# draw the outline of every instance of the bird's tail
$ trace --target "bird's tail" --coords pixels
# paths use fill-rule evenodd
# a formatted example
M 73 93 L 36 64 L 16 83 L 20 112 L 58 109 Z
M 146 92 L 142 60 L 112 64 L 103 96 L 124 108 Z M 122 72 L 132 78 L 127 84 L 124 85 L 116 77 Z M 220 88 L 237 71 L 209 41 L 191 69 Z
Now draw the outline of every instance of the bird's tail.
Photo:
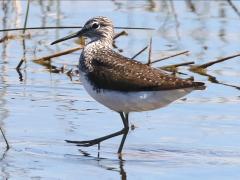
M 201 82 L 194 82 L 193 85 L 194 85 L 194 89 L 197 90 L 204 90 L 206 88 L 205 83 Z

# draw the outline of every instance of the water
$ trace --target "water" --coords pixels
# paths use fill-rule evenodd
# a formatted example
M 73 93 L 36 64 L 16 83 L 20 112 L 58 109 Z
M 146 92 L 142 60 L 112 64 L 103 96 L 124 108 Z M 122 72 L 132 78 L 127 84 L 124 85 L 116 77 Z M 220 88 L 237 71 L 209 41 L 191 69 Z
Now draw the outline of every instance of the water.
M 104 179 L 221 179 L 240 179 L 240 145 L 239 141 L 240 119 L 239 105 L 240 99 L 239 89 L 233 87 L 210 82 L 207 77 L 189 71 L 188 67 L 183 67 L 178 70 L 185 73 L 182 77 L 187 78 L 194 75 L 195 80 L 206 82 L 207 89 L 203 91 L 196 91 L 164 108 L 148 112 L 130 114 L 130 122 L 136 128 L 130 132 L 123 150 L 123 158 L 119 159 L 116 152 L 122 137 L 117 137 L 102 143 L 99 153 L 96 146 L 85 148 L 80 148 L 64 142 L 65 139 L 78 140 L 92 139 L 121 129 L 122 125 L 119 115 L 94 101 L 85 91 L 75 75 L 72 80 L 65 73 L 50 73 L 48 68 L 33 62 L 33 59 L 54 53 L 77 45 L 71 40 L 55 46 L 49 46 L 50 42 L 77 30 L 75 29 L 58 29 L 56 30 L 38 30 L 26 31 L 32 36 L 25 39 L 26 47 L 24 51 L 20 30 L 7 33 L 18 37 L 1 43 L 0 88 L 0 124 L 4 130 L 11 147 L 9 151 L 5 151 L 5 146 L 1 136 L 0 141 L 0 179 L 86 179 L 96 179 L 100 177 Z M 157 59 L 163 56 L 188 49 L 192 53 L 188 56 L 181 56 L 155 64 L 156 67 L 182 62 L 194 61 L 198 64 L 202 64 L 220 57 L 231 55 L 239 52 L 239 41 L 240 18 L 227 2 L 222 1 L 210 2 L 201 1 L 192 3 L 194 8 L 190 6 L 189 1 L 175 1 L 171 2 L 155 1 L 117 2 L 113 1 L 105 2 L 78 1 L 73 3 L 69 1 L 33 1 L 30 5 L 29 17 L 27 26 L 48 26 L 83 25 L 88 18 L 98 15 L 107 16 L 113 20 L 116 26 L 143 27 L 151 27 L 157 30 L 128 30 L 128 36 L 117 39 L 116 43 L 120 49 L 124 50 L 122 54 L 131 57 L 147 44 L 151 36 L 153 37 L 152 59 Z M 207 68 L 207 73 L 215 77 L 219 82 L 240 87 L 240 74 L 239 57 Z M 19 1 L 15 5 L 11 2 L 1 2 L 0 20 L 0 29 L 22 27 L 24 22 L 25 11 L 27 2 Z M 76 69 L 80 52 L 76 52 L 71 54 L 54 59 L 52 64 L 59 68 L 64 67 Z M 21 82 L 15 68 L 25 52 L 27 62 L 23 65 Z M 137 58 L 145 63 L 148 55 L 146 51 Z M 239 2 L 234 1 L 235 6 L 240 7 Z M 7 34 L 1 31 L 1 37 Z

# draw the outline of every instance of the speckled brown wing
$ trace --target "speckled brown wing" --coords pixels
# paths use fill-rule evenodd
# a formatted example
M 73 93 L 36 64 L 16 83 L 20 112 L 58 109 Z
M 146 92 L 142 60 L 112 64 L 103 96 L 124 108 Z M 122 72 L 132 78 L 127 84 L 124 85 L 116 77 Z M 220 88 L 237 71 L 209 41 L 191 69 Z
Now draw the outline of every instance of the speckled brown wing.
M 113 51 L 110 53 L 98 53 L 98 57 L 92 60 L 93 71 L 89 72 L 87 76 L 92 83 L 96 89 L 105 89 L 121 91 L 129 92 L 130 91 L 153 91 L 166 90 L 186 88 L 193 87 L 203 86 L 205 83 L 198 82 L 194 82 L 190 80 L 186 80 L 179 78 L 171 76 L 158 69 L 153 68 L 141 63 L 134 60 L 131 60 Z

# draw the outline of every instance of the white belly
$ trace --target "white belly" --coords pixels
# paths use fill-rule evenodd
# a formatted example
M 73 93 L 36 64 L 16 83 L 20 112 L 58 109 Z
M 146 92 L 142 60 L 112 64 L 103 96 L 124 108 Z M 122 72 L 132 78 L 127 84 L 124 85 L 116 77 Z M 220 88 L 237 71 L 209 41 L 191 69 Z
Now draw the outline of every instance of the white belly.
M 97 101 L 107 107 L 115 111 L 120 112 L 131 112 L 146 111 L 155 109 L 163 107 L 180 98 L 184 96 L 192 91 L 192 88 L 180 89 L 173 90 L 153 91 L 149 91 L 129 92 L 125 92 L 109 90 L 102 90 L 98 91 L 94 90 L 94 87 L 87 81 L 86 77 L 82 74 L 81 77 L 81 81 L 83 84 L 86 90 L 90 95 L 92 97 Z

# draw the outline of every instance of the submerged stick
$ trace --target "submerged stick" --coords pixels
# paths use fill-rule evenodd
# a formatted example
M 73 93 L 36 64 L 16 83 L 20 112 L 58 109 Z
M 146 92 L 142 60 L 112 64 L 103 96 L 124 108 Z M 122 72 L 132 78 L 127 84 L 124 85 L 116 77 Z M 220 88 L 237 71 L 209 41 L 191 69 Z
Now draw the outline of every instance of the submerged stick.
M 178 39 L 179 41 L 180 39 L 179 30 L 179 26 L 180 22 L 179 24 L 177 13 L 176 13 L 173 0 L 170 0 L 171 9 L 174 17 L 176 26 L 175 31 L 176 29 L 176 35 Z
M 0 43 L 1 43 L 10 39 L 13 39 L 17 36 L 13 35 L 7 35 L 5 36 L 0 39 Z
M 20 39 L 18 38 L 23 39 L 24 38 L 25 39 L 29 39 L 30 38 L 30 34 L 28 34 L 24 33 L 26 34 L 14 35 L 6 35 L 1 38 L 0 39 L 0 43 L 2 43 L 9 40 L 16 39 Z
M 27 24 L 28 17 L 30 4 L 30 0 L 28 0 L 27 5 L 26 13 L 25 18 L 23 31 L 23 35 L 25 35 L 26 28 Z M 16 68 L 18 71 L 25 60 L 26 62 L 25 53 L 25 39 L 23 39 L 23 48 L 24 52 L 23 53 L 23 57 L 20 61 Z
M 152 37 L 150 38 L 149 47 L 148 60 L 147 65 L 150 65 L 151 63 L 151 59 L 152 45 Z
M 175 57 L 180 55 L 189 53 L 189 51 L 184 51 L 182 52 L 181 52 L 168 56 L 162 58 L 157 60 L 152 61 L 151 64 L 165 60 L 170 58 Z
M 204 76 L 208 77 L 208 81 L 209 81 L 213 83 L 219 84 L 230 87 L 237 88 L 235 89 L 240 90 L 240 87 L 235 85 L 229 84 L 224 83 L 217 80 L 216 77 L 213 76 L 208 74 L 204 71 L 206 69 L 201 69 L 199 70 L 198 68 L 195 72 L 195 70 L 193 71 L 192 69 L 193 72 L 201 75 Z
M 25 60 L 25 58 L 22 58 L 16 68 L 18 71 Z
M 1 127 L 0 126 L 0 130 L 4 140 L 5 141 L 7 150 L 10 148 L 9 144 L 3 131 Z
M 235 6 L 231 0 L 227 0 L 227 1 L 229 4 L 237 14 L 240 18 L 240 12 L 236 6 Z
M 114 38 L 112 39 L 116 39 L 121 36 L 125 35 L 125 36 L 129 34 L 125 31 L 121 31 L 120 33 L 115 34 Z
M 118 48 L 118 47 L 115 43 L 115 39 L 119 38 L 121 36 L 126 36 L 129 34 L 125 31 L 122 31 L 114 35 L 113 41 L 112 44 L 113 48 L 115 48 L 120 52 L 124 51 L 123 50 Z
M 131 59 L 134 59 L 148 48 L 148 46 L 145 46 L 144 48 L 134 55 Z
M 202 69 L 205 69 L 210 66 L 214 65 L 214 64 L 222 62 L 236 57 L 240 56 L 240 53 L 237 53 L 237 54 L 221 58 L 214 61 L 209 62 L 201 65 L 196 66 L 192 66 L 191 69 L 191 70 L 200 69 L 198 68 Z
M 53 58 L 58 57 L 64 55 L 69 54 L 75 51 L 79 50 L 83 48 L 83 46 L 78 46 L 80 47 L 75 47 L 64 51 L 58 52 L 54 54 L 48 56 L 42 57 L 34 60 L 32 60 L 36 62 L 37 61 L 50 61 L 52 57 Z
M 204 65 L 194 66 L 190 66 L 190 69 L 189 70 L 193 72 L 201 75 L 204 76 L 208 77 L 208 80 L 213 83 L 220 84 L 226 86 L 232 87 L 238 89 L 236 90 L 240 90 L 240 87 L 235 85 L 223 83 L 224 82 L 219 82 L 214 76 L 207 74 L 206 69 L 208 67 L 214 64 L 222 62 L 226 60 L 228 60 L 232 58 L 234 58 L 238 56 L 240 56 L 240 52 L 239 54 L 237 54 L 230 56 L 218 59 L 218 60 L 203 64 Z
M 27 5 L 26 13 L 25 18 L 23 32 L 23 34 L 25 34 L 27 23 L 29 11 L 30 4 L 30 0 L 28 0 Z
M 181 63 L 170 65 L 159 67 L 161 69 L 167 71 L 176 73 L 177 72 L 177 68 L 181 66 L 186 66 L 192 64 L 194 64 L 194 62 L 192 61 L 188 62 Z M 181 74 L 183 74 L 182 72 Z
M 82 26 L 50 26 L 46 27 L 36 27 L 20 28 L 13 28 L 5 29 L 1 29 L 0 32 L 13 31 L 20 31 L 25 29 L 26 30 L 32 30 L 47 29 L 72 29 L 76 28 L 77 29 L 82 28 Z M 154 28 L 140 27 L 113 27 L 116 29 L 122 29 L 137 30 L 155 30 Z
M 36 61 L 40 62 L 38 61 L 50 61 L 52 57 L 53 58 L 58 57 L 64 55 L 66 55 L 81 49 L 85 46 L 81 45 L 78 47 L 71 48 L 63 51 L 61 51 L 51 55 L 45 56 L 34 60 L 32 60 L 36 62 Z M 114 37 L 114 39 L 115 39 L 123 35 L 127 35 L 128 34 L 124 31 L 120 31 L 122 32 L 116 34 Z
M 177 64 L 169 65 L 160 67 L 161 69 L 163 69 L 161 68 L 166 69 L 174 67 L 177 68 L 175 67 L 186 66 L 192 64 L 194 64 L 194 61 L 190 61 L 190 62 L 179 63 Z
M 16 68 L 16 70 L 19 76 L 19 81 L 22 82 L 23 80 L 23 76 L 21 70 L 18 68 Z

